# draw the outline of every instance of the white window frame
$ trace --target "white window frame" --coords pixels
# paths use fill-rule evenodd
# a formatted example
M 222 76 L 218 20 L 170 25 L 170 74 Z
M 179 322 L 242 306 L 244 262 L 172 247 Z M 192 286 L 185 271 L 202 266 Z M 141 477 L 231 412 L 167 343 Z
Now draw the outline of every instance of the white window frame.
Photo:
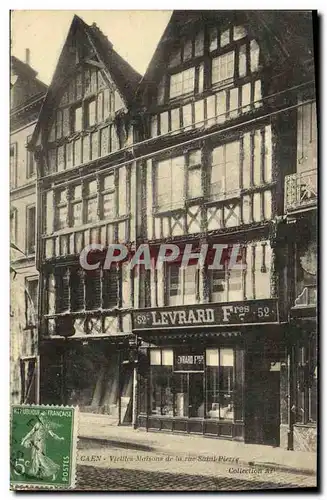
M 234 79 L 235 69 L 235 50 L 232 50 L 216 57 L 212 59 L 211 64 L 211 75 L 212 85 L 224 82 L 232 81 Z M 217 73 L 217 76 L 214 74 Z
M 169 95 L 170 99 L 176 98 L 186 94 L 194 93 L 195 89 L 195 66 L 192 67 L 177 73 L 171 75 L 170 78 Z M 174 81 L 177 77 L 181 77 L 180 90 L 173 93 L 171 89 L 178 88 L 177 84 L 173 85 Z M 191 89 L 188 85 L 186 88 L 186 82 L 193 79 L 193 84 Z M 193 76 L 190 78 L 186 78 L 187 75 L 193 73 Z

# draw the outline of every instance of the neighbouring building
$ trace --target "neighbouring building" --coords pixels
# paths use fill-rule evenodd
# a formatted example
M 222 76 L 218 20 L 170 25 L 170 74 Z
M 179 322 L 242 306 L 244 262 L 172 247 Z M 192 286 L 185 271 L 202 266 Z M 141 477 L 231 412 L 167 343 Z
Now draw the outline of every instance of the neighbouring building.
M 241 244 L 239 260 L 246 264 L 245 270 L 229 269 L 227 251 L 222 269 L 209 270 L 208 263 L 181 268 L 178 262 L 144 271 L 140 278 L 142 286 L 133 314 L 133 328 L 139 348 L 138 377 L 137 426 L 148 429 L 202 434 L 241 441 L 300 449 L 299 441 L 311 439 L 316 418 L 316 363 L 315 328 L 316 257 L 314 211 L 302 213 L 316 204 L 316 124 L 315 119 L 312 26 L 312 12 L 199 11 L 193 12 L 174 12 L 138 90 L 138 99 L 145 112 L 144 144 L 134 148 L 137 155 L 146 154 L 146 159 L 138 161 L 139 209 L 143 215 L 140 228 L 141 242 L 151 242 L 153 249 L 162 242 L 178 243 L 181 248 L 192 242 L 194 251 L 204 244 L 225 243 L 228 248 Z M 293 233 L 288 224 L 294 218 Z
M 36 127 L 32 145 L 34 149 L 39 171 L 38 210 L 38 242 L 37 265 L 40 275 L 40 349 L 41 367 L 40 399 L 42 403 L 61 404 L 78 404 L 81 411 L 107 414 L 120 423 L 131 422 L 133 385 L 135 376 L 134 363 L 129 351 L 133 340 L 130 309 L 133 305 L 134 278 L 126 271 L 126 266 L 108 270 L 85 271 L 79 264 L 79 256 L 84 247 L 91 243 L 136 243 L 136 199 L 135 188 L 136 162 L 125 165 L 126 160 L 133 158 L 131 146 L 137 139 L 131 113 L 133 96 L 141 76 L 114 50 L 112 45 L 95 24 L 88 26 L 79 17 L 74 16 Z
M 10 394 L 12 403 L 38 403 L 39 370 L 37 332 L 38 274 L 35 267 L 36 223 L 36 166 L 32 153 L 27 150 L 27 145 L 32 135 L 47 87 L 37 79 L 37 74 L 29 64 L 29 52 L 27 48 L 26 55 L 26 63 L 13 56 L 11 58 L 11 101 L 10 124 L 10 240 L 12 244 L 11 253 L 11 294 L 10 317 L 11 338 L 10 343 Z
M 318 257 L 317 232 L 318 173 L 317 164 L 317 116 L 314 83 L 298 93 L 297 128 L 297 139 L 291 173 L 285 177 L 285 212 L 287 219 L 287 237 L 289 260 L 288 274 L 290 297 L 290 311 L 288 365 L 289 369 L 289 386 L 286 391 L 290 396 L 290 411 L 288 417 L 290 445 L 294 450 L 315 451 L 317 444 L 317 415 L 318 352 L 317 323 L 317 261 Z M 310 81 L 314 80 L 314 58 L 307 58 L 307 74 Z

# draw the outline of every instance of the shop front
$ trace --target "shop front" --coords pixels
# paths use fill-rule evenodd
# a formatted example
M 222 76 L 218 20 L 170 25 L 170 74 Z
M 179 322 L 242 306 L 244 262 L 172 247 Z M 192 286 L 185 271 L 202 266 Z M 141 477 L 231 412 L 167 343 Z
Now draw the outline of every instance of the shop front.
M 145 429 L 202 434 L 251 443 L 279 445 L 280 407 L 280 348 L 283 329 L 278 320 L 277 302 L 273 299 L 254 301 L 172 307 L 139 310 L 134 312 L 133 319 L 134 332 L 138 338 L 138 386 L 137 425 Z
M 109 338 L 87 339 L 76 339 L 72 338 L 44 341 L 41 345 L 41 404 L 59 404 L 78 405 L 81 412 L 105 414 L 112 419 L 112 423 L 121 424 L 131 424 L 132 420 L 134 360 L 134 354 L 127 340 L 118 343 Z

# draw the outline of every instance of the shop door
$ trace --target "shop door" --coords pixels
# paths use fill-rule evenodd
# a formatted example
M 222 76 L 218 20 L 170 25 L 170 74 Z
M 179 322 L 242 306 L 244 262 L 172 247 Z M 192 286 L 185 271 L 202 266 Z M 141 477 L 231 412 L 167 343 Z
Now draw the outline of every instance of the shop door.
M 279 430 L 280 418 L 279 414 L 280 410 L 279 406 L 280 394 L 280 375 L 279 371 L 271 371 L 271 363 L 264 358 L 263 353 L 248 353 L 247 358 L 245 405 L 245 442 L 250 443 L 263 444 L 275 446 L 279 446 Z

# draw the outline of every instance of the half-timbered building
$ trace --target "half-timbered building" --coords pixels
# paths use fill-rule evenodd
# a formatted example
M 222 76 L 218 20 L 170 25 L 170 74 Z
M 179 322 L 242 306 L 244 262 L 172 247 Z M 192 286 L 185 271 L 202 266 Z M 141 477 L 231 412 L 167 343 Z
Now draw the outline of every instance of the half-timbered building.
M 299 89 L 306 97 L 309 81 L 304 62 L 312 57 L 312 14 L 276 12 L 174 12 L 138 89 L 137 97 L 145 112 L 142 122 L 145 142 L 134 147 L 138 157 L 139 209 L 143 215 L 140 221 L 140 241 L 150 243 L 155 250 L 161 242 L 177 243 L 182 250 L 190 242 L 195 253 L 203 245 L 226 244 L 226 257 L 221 268 L 209 270 L 208 261 L 182 268 L 179 262 L 140 271 L 141 290 L 134 304 L 133 329 L 139 344 L 137 424 L 141 428 L 203 434 L 248 442 L 292 447 L 289 358 L 291 345 L 288 312 L 292 280 L 289 275 L 287 231 L 284 216 L 284 177 L 297 171 L 297 122 Z M 228 267 L 228 252 L 240 244 L 239 259 L 246 267 L 242 270 Z M 307 286 L 302 294 L 312 293 Z
M 132 336 L 130 308 L 133 304 L 133 280 L 123 266 L 118 269 L 86 271 L 79 265 L 79 256 L 84 247 L 93 243 L 131 243 L 136 239 L 135 198 L 135 163 L 127 162 L 132 156 L 130 147 L 136 139 L 131 114 L 132 98 L 140 76 L 116 51 L 96 25 L 89 26 L 75 15 L 57 65 L 33 138 L 33 145 L 38 166 L 38 246 L 37 263 L 40 274 L 41 302 L 39 306 L 40 325 L 41 379 L 41 403 L 78 404 L 82 411 L 106 413 L 116 421 L 124 422 L 132 420 L 133 363 L 129 356 L 129 343 Z

